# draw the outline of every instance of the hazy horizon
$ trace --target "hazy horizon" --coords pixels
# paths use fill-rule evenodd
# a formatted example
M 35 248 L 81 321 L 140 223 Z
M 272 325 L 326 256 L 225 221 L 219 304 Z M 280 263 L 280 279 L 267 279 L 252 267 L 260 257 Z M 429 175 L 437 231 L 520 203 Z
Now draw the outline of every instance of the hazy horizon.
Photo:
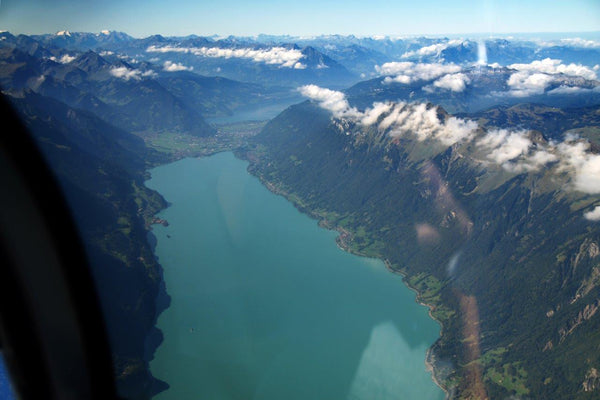
M 515 0 L 495 1 L 462 0 L 451 2 L 436 0 L 424 4 L 406 1 L 389 2 L 385 0 L 374 0 L 366 3 L 354 1 L 344 2 L 337 0 L 326 2 L 308 0 L 304 2 L 259 0 L 250 4 L 237 0 L 227 0 L 217 3 L 182 1 L 176 5 L 154 0 L 145 1 L 135 0 L 108 0 L 100 4 L 86 1 L 58 0 L 52 1 L 32 0 L 25 3 L 14 0 L 5 0 L 0 3 L 0 29 L 29 34 L 52 33 L 64 30 L 90 32 L 99 32 L 106 29 L 126 32 L 135 37 L 144 37 L 157 33 L 167 36 L 182 36 L 197 34 L 203 36 L 220 35 L 255 36 L 261 32 L 270 35 L 316 36 L 332 34 L 366 36 L 450 36 L 471 34 L 486 35 L 537 34 L 560 32 L 598 32 L 600 28 L 600 2 L 593 0 L 580 0 L 556 4 L 538 0 L 526 2 Z
M 158 35 L 169 38 L 174 37 L 189 37 L 193 36 L 209 38 L 215 38 L 216 40 L 225 39 L 229 37 L 247 38 L 274 37 L 278 37 L 303 40 L 324 37 L 352 37 L 361 38 L 401 40 L 403 39 L 424 38 L 439 39 L 443 38 L 484 39 L 497 39 L 495 38 L 522 40 L 553 40 L 567 38 L 572 38 L 593 39 L 600 40 L 600 30 L 591 31 L 539 32 L 496 32 L 492 34 L 484 32 L 447 33 L 431 34 L 423 33 L 399 34 L 383 34 L 363 35 L 348 33 L 343 34 L 339 33 L 328 33 L 309 35 L 297 35 L 261 32 L 256 34 L 239 35 L 233 34 L 199 33 L 177 34 L 168 34 L 161 32 L 156 32 L 141 36 L 132 34 L 126 30 L 107 29 L 103 29 L 95 31 L 91 30 L 77 30 L 66 28 L 54 31 L 25 31 L 6 29 L 0 29 L 0 32 L 8 32 L 14 35 L 22 34 L 27 35 L 36 35 L 57 34 L 62 32 L 77 33 L 91 33 L 100 34 L 104 31 L 124 33 L 136 39 L 143 39 L 151 36 Z

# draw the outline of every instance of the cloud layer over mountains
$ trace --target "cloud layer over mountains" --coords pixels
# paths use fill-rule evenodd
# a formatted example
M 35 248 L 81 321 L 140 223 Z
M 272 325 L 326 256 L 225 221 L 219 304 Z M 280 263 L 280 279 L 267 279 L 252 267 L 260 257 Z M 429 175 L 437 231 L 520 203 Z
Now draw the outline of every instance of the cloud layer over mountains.
M 578 64 L 563 64 L 561 60 L 546 58 L 546 59 L 534 61 L 528 64 L 518 63 L 509 65 L 508 68 L 518 71 L 511 74 L 507 82 L 508 86 L 511 88 L 510 94 L 519 97 L 525 97 L 534 94 L 539 94 L 544 93 L 545 89 L 553 83 L 557 81 L 557 75 L 582 78 L 588 80 L 597 80 L 597 73 L 591 68 Z
M 505 68 L 497 64 L 488 65 L 493 71 L 510 73 L 506 83 L 509 91 L 503 92 L 497 92 L 496 94 L 520 97 L 543 94 L 551 86 L 561 85 L 549 91 L 548 94 L 573 94 L 593 90 L 600 92 L 599 84 L 590 88 L 588 81 L 594 81 L 598 79 L 597 72 L 600 68 L 597 64 L 594 68 L 575 63 L 565 64 L 560 60 L 547 58 L 529 63 L 517 63 L 509 65 Z M 472 81 L 465 72 L 473 65 L 459 65 L 452 63 L 418 63 L 408 61 L 404 62 L 389 62 L 375 67 L 376 72 L 384 77 L 383 84 L 394 83 L 409 84 L 419 81 L 434 81 L 421 89 L 431 92 L 437 89 L 442 89 L 454 92 L 463 92 Z
M 437 78 L 443 75 L 460 72 L 463 68 L 458 65 L 454 64 L 426 63 L 402 62 L 389 62 L 379 66 L 374 67 L 379 74 L 386 76 L 384 82 L 387 83 L 396 82 L 406 84 L 420 80 L 429 80 Z
M 149 53 L 181 53 L 192 54 L 199 57 L 226 58 L 237 58 L 251 60 L 258 63 L 262 63 L 284 67 L 298 69 L 303 69 L 307 66 L 299 61 L 305 56 L 297 49 L 290 49 L 283 47 L 271 47 L 266 49 L 240 48 L 199 47 L 181 47 L 168 45 L 164 46 L 159 46 L 151 45 L 145 51 Z
M 153 78 L 157 76 L 157 74 L 151 70 L 143 71 L 136 69 L 130 69 L 124 66 L 120 67 L 114 67 L 109 70 L 109 72 L 112 76 L 123 79 L 127 81 L 131 79 L 136 80 L 140 80 L 143 78 Z
M 168 60 L 164 62 L 163 66 L 163 70 L 167 72 L 188 71 L 194 70 L 193 69 L 193 67 L 188 67 L 180 63 L 177 63 Z
M 494 129 L 485 131 L 475 121 L 458 118 L 452 116 L 442 117 L 438 107 L 420 103 L 390 102 L 376 102 L 364 111 L 351 107 L 343 92 L 318 87 L 314 85 L 306 85 L 298 89 L 303 95 L 317 102 L 319 106 L 331 112 L 335 118 L 344 118 L 365 127 L 376 125 L 377 129 L 385 132 L 392 137 L 398 137 L 410 135 L 419 141 L 433 140 L 447 146 L 462 143 L 471 142 L 476 146 L 471 158 L 485 165 L 497 165 L 510 172 L 515 173 L 538 171 L 543 168 L 552 168 L 557 174 L 568 173 L 571 179 L 571 190 L 592 194 L 600 194 L 600 155 L 591 152 L 590 144 L 573 135 L 569 135 L 561 142 L 538 140 L 527 130 Z M 586 215 L 588 219 L 600 218 L 600 210 L 594 214 Z
M 417 50 L 409 51 L 405 53 L 401 56 L 402 58 L 421 57 L 433 55 L 438 55 L 444 50 L 450 47 L 458 46 L 462 44 L 463 40 L 456 39 L 443 43 L 438 43 L 423 47 Z

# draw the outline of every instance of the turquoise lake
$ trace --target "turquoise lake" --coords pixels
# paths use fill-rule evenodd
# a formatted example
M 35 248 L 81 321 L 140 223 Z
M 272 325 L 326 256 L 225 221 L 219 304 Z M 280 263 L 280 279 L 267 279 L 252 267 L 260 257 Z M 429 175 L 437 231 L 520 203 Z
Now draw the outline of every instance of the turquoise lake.
M 182 160 L 153 169 L 147 186 L 160 192 L 171 205 L 158 215 L 169 221 L 169 226 L 154 225 L 153 232 L 157 238 L 156 254 L 163 268 L 167 290 L 172 299 L 170 307 L 159 316 L 158 325 L 164 335 L 164 341 L 157 350 L 151 365 L 152 375 L 169 383 L 170 388 L 154 397 L 161 400 L 209 399 L 214 400 L 245 399 L 275 400 L 398 399 L 443 399 L 443 393 L 433 382 L 425 366 L 426 349 L 439 337 L 440 326 L 428 316 L 427 308 L 415 303 L 415 294 L 404 285 L 400 277 L 389 272 L 381 261 L 352 255 L 339 249 L 335 242 L 336 232 L 319 227 L 316 221 L 301 213 L 287 200 L 270 192 L 246 170 L 248 164 L 229 153 L 221 153 L 207 158 Z

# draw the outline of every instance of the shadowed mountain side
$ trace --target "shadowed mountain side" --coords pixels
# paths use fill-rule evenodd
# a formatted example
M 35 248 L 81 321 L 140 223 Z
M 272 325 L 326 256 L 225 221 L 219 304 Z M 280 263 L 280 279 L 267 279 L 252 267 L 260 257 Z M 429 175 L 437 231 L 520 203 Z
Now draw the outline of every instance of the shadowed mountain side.
M 89 51 L 81 55 L 70 63 L 64 64 L 32 57 L 15 48 L 3 47 L 0 52 L 0 84 L 5 91 L 16 92 L 26 89 L 30 89 L 45 95 L 56 98 L 74 107 L 83 108 L 95 113 L 100 117 L 126 130 L 142 133 L 179 132 L 199 136 L 213 135 L 216 131 L 205 122 L 201 115 L 174 95 L 153 79 L 120 78 L 114 75 L 116 71 L 135 71 L 122 62 L 110 64 L 96 53 Z
M 284 102 L 288 102 L 299 95 L 288 88 L 274 88 L 268 89 L 261 85 L 241 82 L 219 77 L 209 77 L 186 71 L 177 72 L 163 72 L 157 80 L 162 85 L 192 108 L 198 110 L 206 117 L 219 117 L 228 116 L 251 109 Z
M 166 386 L 149 375 L 148 362 L 161 340 L 154 327 L 158 313 L 169 303 L 157 303 L 156 299 L 164 289 L 161 285 L 162 271 L 146 239 L 147 219 L 166 204 L 161 196 L 145 187 L 143 181 L 146 167 L 164 158 L 146 147 L 141 139 L 108 124 L 87 112 L 73 109 L 57 101 L 28 92 L 24 98 L 10 98 L 13 104 L 53 169 L 62 187 L 82 236 L 99 292 L 109 335 L 117 377 L 117 384 L 120 394 L 132 399 L 146 399 L 157 390 Z

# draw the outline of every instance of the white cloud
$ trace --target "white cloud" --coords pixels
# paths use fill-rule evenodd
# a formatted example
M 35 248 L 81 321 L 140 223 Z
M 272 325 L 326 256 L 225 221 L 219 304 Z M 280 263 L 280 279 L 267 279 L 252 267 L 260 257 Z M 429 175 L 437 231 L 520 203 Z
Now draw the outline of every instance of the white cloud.
M 542 142 L 532 140 L 531 132 L 526 130 L 491 129 L 486 132 L 482 131 L 477 122 L 449 116 L 440 120 L 438 107 L 422 103 L 388 102 L 376 102 L 364 111 L 351 107 L 344 93 L 312 85 L 307 85 L 298 89 L 303 95 L 318 102 L 321 107 L 331 112 L 335 118 L 343 118 L 363 126 L 372 126 L 376 124 L 378 129 L 385 132 L 392 137 L 411 135 L 419 141 L 434 140 L 448 146 L 461 142 L 473 142 L 489 163 L 498 165 L 507 171 L 514 173 L 538 171 L 544 168 L 551 168 L 558 173 L 567 173 L 571 181 L 569 189 L 591 194 L 600 194 L 600 154 L 591 153 L 590 144 L 574 136 L 569 136 L 562 142 Z
M 110 74 L 118 78 L 121 78 L 125 80 L 133 79 L 136 80 L 140 80 L 141 78 L 141 72 L 137 70 L 129 69 L 126 67 L 115 67 L 110 69 Z
M 165 61 L 163 65 L 164 72 L 165 71 L 169 72 L 184 71 L 189 71 L 193 70 L 193 67 L 187 67 L 180 63 L 176 63 L 169 61 Z
M 467 84 L 471 82 L 470 78 L 466 74 L 462 73 L 457 73 L 453 74 L 447 74 L 433 82 L 433 86 L 439 88 L 445 89 L 456 92 L 461 92 L 465 90 Z
M 507 82 L 508 86 L 512 89 L 508 92 L 515 97 L 525 97 L 537 94 L 543 94 L 545 90 L 554 80 L 553 76 L 543 73 L 532 73 L 528 71 L 522 71 L 511 74 Z
M 597 48 L 600 47 L 600 41 L 581 39 L 583 38 L 566 38 L 560 40 L 560 43 L 564 45 L 575 47 L 593 48 Z
M 437 107 L 429 107 L 423 103 L 418 104 L 396 103 L 385 103 L 377 102 L 371 107 L 362 112 L 349 105 L 344 93 L 312 85 L 306 85 L 299 89 L 303 95 L 318 102 L 321 107 L 329 111 L 337 118 L 347 118 L 366 126 L 373 125 L 379 121 L 380 117 L 385 116 L 378 125 L 379 130 L 389 130 L 390 136 L 397 137 L 406 134 L 412 134 L 420 141 L 431 139 L 437 140 L 447 145 L 451 145 L 460 141 L 470 139 L 474 134 L 477 127 L 477 122 L 452 117 L 446 118 L 444 122 L 440 121 Z
M 573 184 L 575 189 L 585 193 L 596 194 L 600 193 L 600 155 L 590 152 L 590 143 L 575 139 L 577 137 L 569 137 L 563 142 L 557 145 L 557 149 L 562 157 L 561 170 L 566 170 L 574 174 Z
M 398 137 L 407 134 L 415 135 L 417 140 L 422 141 L 431 139 L 439 141 L 446 145 L 452 145 L 458 142 L 472 138 L 478 126 L 476 122 L 452 117 L 446 118 L 442 123 L 438 116 L 438 107 L 428 107 L 425 103 L 413 104 L 399 103 L 394 106 L 393 111 L 382 122 L 379 126 L 380 129 L 390 129 L 389 136 Z
M 60 63 L 64 63 L 63 64 L 72 62 L 76 58 L 75 56 L 71 56 L 67 54 L 64 54 L 59 60 Z
M 331 112 L 336 118 L 347 117 L 358 117 L 360 114 L 356 108 L 351 108 L 345 96 L 342 92 L 332 90 L 314 85 L 306 85 L 299 88 L 300 93 L 304 96 L 316 101 L 319 102 L 319 106 Z
M 494 129 L 489 131 L 481 138 L 476 143 L 479 147 L 484 149 L 486 153 L 486 158 L 509 172 L 517 173 L 537 171 L 551 163 L 559 161 L 559 157 L 553 143 L 544 144 L 540 143 L 535 143 L 531 140 L 529 131 L 523 130 Z
M 398 75 L 394 77 L 386 77 L 383 82 L 386 83 L 393 83 L 393 82 L 397 83 L 408 84 L 412 82 L 413 80 L 409 75 L 405 75 L 403 73 L 402 75 Z
M 489 132 L 477 142 L 478 145 L 487 149 L 487 155 L 488 159 L 502 166 L 505 170 L 516 173 L 535 171 L 554 163 L 556 167 L 555 172 L 566 172 L 572 180 L 569 189 L 591 194 L 600 194 L 600 155 L 590 152 L 590 143 L 571 136 L 559 143 L 551 142 L 544 145 L 534 143 L 529 139 L 527 131 L 519 131 L 495 130 Z
M 554 154 L 545 149 L 535 148 L 532 154 L 528 155 L 520 164 L 514 165 L 514 172 L 531 171 L 536 171 L 550 163 L 556 162 L 559 158 Z
M 431 80 L 447 74 L 456 73 L 461 72 L 461 67 L 457 65 L 453 64 L 427 63 L 399 62 L 389 62 L 375 68 L 378 73 L 382 75 L 387 76 L 384 81 L 386 83 L 396 82 L 406 84 L 420 80 Z
M 361 125 L 367 126 L 375 124 L 378 120 L 380 116 L 384 114 L 389 112 L 392 108 L 392 103 L 388 102 L 384 103 L 378 102 L 374 102 L 372 108 L 366 110 L 361 120 Z
M 158 76 L 154 71 L 148 70 L 143 72 L 140 70 L 135 69 L 131 69 L 124 67 L 114 67 L 109 70 L 109 72 L 112 76 L 123 79 L 127 81 L 130 79 L 136 80 L 140 80 L 145 77 L 149 77 L 152 78 Z
M 485 150 L 487 159 L 499 165 L 507 171 L 515 173 L 538 171 L 542 168 L 547 168 L 551 163 L 556 166 L 554 171 L 559 173 L 566 172 L 572 180 L 569 189 L 591 194 L 600 194 L 600 155 L 591 152 L 589 143 L 570 136 L 561 143 L 551 142 L 545 144 L 535 143 L 529 138 L 529 134 L 526 130 L 512 131 L 504 129 L 497 129 L 488 132 L 475 143 Z
M 584 88 L 576 86 L 570 86 L 562 85 L 557 88 L 551 90 L 546 93 L 549 95 L 560 95 L 579 94 L 583 94 L 600 93 L 600 85 L 593 88 Z
M 592 211 L 587 211 L 589 212 L 584 213 L 584 217 L 589 220 L 592 221 L 599 221 L 600 219 L 600 206 L 596 206 Z
M 510 89 L 509 94 L 518 97 L 524 97 L 537 94 L 543 94 L 547 87 L 556 82 L 559 74 L 574 77 L 578 77 L 590 80 L 598 79 L 596 73 L 592 68 L 579 64 L 563 64 L 561 60 L 546 58 L 547 59 L 534 61 L 528 64 L 512 64 L 507 67 L 518 71 L 511 74 L 507 82 Z M 566 89 L 563 87 L 552 94 L 560 94 L 569 91 L 573 92 L 577 89 Z
M 141 73 L 142 78 L 143 77 L 154 78 L 158 76 L 158 74 L 151 70 L 147 70 Z
M 58 62 L 62 64 L 64 64 L 72 62 L 76 58 L 75 56 L 71 56 L 67 54 L 64 54 L 64 55 L 57 59 L 57 58 L 53 56 L 49 58 L 53 61 Z
M 438 55 L 444 50 L 450 47 L 455 47 L 460 45 L 464 42 L 461 40 L 451 40 L 444 43 L 438 43 L 423 47 L 417 50 L 405 52 L 401 57 L 403 58 L 420 57 L 434 55 Z
M 516 173 L 536 171 L 553 163 L 557 166 L 555 171 L 559 173 L 566 172 L 571 178 L 571 189 L 590 194 L 600 194 L 600 155 L 590 152 L 590 143 L 571 136 L 567 137 L 563 142 L 550 142 L 546 144 L 537 144 L 532 142 L 526 130 L 516 131 L 510 131 L 502 129 L 487 132 L 487 134 L 476 143 L 486 149 L 488 159 L 502 166 L 505 170 Z
M 575 38 L 565 38 L 557 40 L 531 40 L 541 47 L 547 47 L 564 46 L 578 48 L 600 48 L 600 41 L 594 40 L 585 39 L 577 37 Z
M 578 76 L 589 80 L 593 80 L 597 78 L 595 71 L 589 67 L 579 64 L 572 63 L 570 64 L 563 64 L 561 60 L 546 58 L 546 59 L 534 61 L 528 64 L 512 64 L 507 67 L 513 69 L 520 71 L 528 71 L 532 73 L 540 72 L 548 74 L 562 74 L 570 76 Z
M 497 130 L 489 131 L 484 137 L 477 142 L 478 145 L 486 148 L 490 151 L 487 157 L 498 164 L 502 164 L 508 161 L 514 160 L 516 158 L 527 152 L 532 143 L 528 137 L 526 131 L 514 131 L 512 132 L 506 129 L 499 129 Z
M 112 51 L 103 51 L 98 54 L 103 57 L 105 56 L 109 56 L 114 54 L 114 52 Z
M 307 66 L 299 61 L 305 56 L 297 49 L 289 49 L 282 47 L 273 47 L 266 49 L 240 48 L 199 47 L 183 47 L 167 46 L 159 47 L 152 45 L 146 51 L 152 53 L 168 53 L 170 52 L 192 54 L 196 56 L 219 58 L 235 58 L 248 59 L 258 63 L 262 63 L 284 67 L 299 69 L 303 69 Z

